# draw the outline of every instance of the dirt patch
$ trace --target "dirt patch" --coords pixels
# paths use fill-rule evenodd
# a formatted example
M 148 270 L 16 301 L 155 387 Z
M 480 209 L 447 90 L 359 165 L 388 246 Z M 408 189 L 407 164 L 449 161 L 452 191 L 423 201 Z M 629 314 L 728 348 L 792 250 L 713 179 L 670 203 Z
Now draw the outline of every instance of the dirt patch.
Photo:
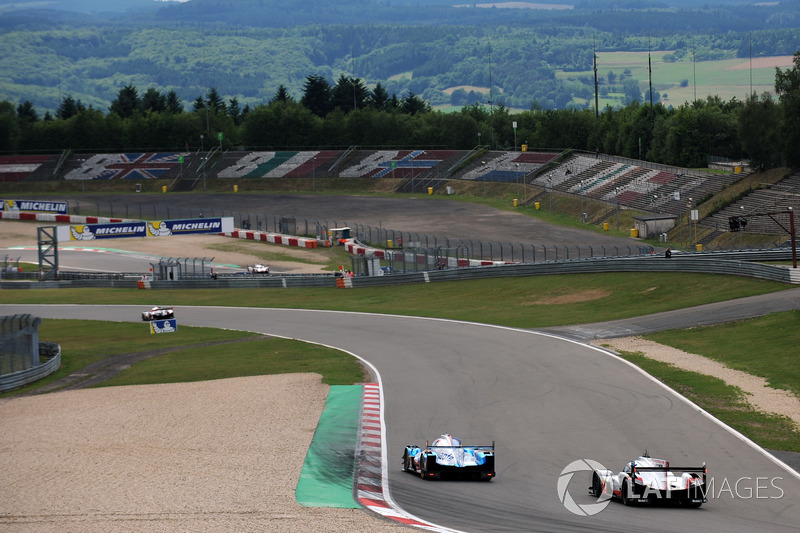
M 530 305 L 537 305 L 566 304 L 577 303 L 601 299 L 610 295 L 608 291 L 597 289 L 595 290 L 587 290 L 576 293 L 553 295 L 546 295 L 533 301 Z
M 682 369 L 719 378 L 728 384 L 739 388 L 746 393 L 746 401 L 759 411 L 781 415 L 790 418 L 800 429 L 800 398 L 788 391 L 769 387 L 765 379 L 730 368 L 718 362 L 700 355 L 690 353 L 638 337 L 604 339 L 593 344 L 610 346 L 612 349 L 633 352 L 640 352 L 649 358 L 668 363 Z

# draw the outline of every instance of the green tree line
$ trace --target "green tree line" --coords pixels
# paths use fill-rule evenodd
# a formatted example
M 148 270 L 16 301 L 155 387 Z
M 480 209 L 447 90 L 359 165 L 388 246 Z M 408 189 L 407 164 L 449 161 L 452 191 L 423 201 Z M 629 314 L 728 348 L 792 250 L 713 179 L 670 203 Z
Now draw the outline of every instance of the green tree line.
M 516 149 L 522 144 L 542 150 L 583 149 L 685 167 L 704 167 L 709 155 L 748 160 L 762 169 L 781 164 L 800 165 L 800 52 L 794 53 L 793 68 L 776 68 L 775 85 L 777 100 L 768 93 L 750 95 L 744 102 L 711 97 L 675 108 L 631 102 L 622 108 L 607 108 L 598 114 L 589 109 L 553 110 L 535 106 L 524 112 L 512 114 L 504 105 L 471 104 L 451 114 L 433 110 L 422 98 L 409 91 L 399 97 L 378 84 L 370 91 L 360 79 L 342 75 L 334 85 L 318 74 L 306 76 L 302 97 L 296 101 L 282 84 L 269 103 L 242 108 L 234 97 L 226 102 L 214 88 L 195 100 L 189 110 L 173 91 L 165 94 L 151 88 L 142 94 L 131 84 L 121 89 L 107 114 L 66 96 L 54 117 L 47 113 L 40 117 L 31 103 L 0 102 L 0 153 L 42 153 L 68 149 L 91 152 L 196 150 L 216 142 L 221 132 L 223 149 L 273 150 L 343 148 L 347 146 L 470 149 L 479 144 L 502 150 Z
M 168 27 L 135 26 L 130 24 L 86 26 L 40 30 L 24 28 L 0 31 L 0 47 L 8 53 L 0 54 L 0 95 L 16 104 L 28 99 L 38 107 L 55 111 L 65 93 L 105 111 L 121 86 L 132 84 L 138 87 L 154 87 L 163 92 L 175 90 L 184 101 L 213 86 L 224 96 L 252 106 L 266 102 L 281 83 L 298 95 L 307 72 L 317 72 L 332 81 L 342 73 L 364 79 L 370 87 L 380 81 L 389 92 L 414 91 L 434 106 L 461 106 L 493 100 L 511 108 L 528 109 L 534 100 L 545 108 L 590 107 L 594 81 L 590 75 L 595 51 L 670 51 L 659 58 L 666 62 L 697 62 L 702 72 L 704 60 L 789 55 L 800 48 L 800 33 L 794 28 L 763 29 L 748 33 L 692 34 L 682 33 L 653 35 L 605 31 L 590 25 L 524 26 L 518 22 L 504 26 L 412 26 L 399 24 L 302 26 L 283 29 Z M 558 71 L 587 73 L 571 82 L 556 75 Z M 460 87 L 475 87 L 473 94 L 456 90 Z M 658 83 L 674 84 L 680 80 L 661 79 Z M 651 15 L 639 17 L 649 22 Z

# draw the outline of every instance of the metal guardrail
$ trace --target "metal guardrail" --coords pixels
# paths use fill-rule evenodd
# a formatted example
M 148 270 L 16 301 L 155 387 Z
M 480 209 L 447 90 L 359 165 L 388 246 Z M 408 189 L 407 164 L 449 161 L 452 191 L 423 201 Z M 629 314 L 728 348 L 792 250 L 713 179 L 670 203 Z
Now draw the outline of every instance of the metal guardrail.
M 475 267 L 377 277 L 360 277 L 352 278 L 352 288 L 440 281 L 458 281 L 518 276 L 555 275 L 562 274 L 628 272 L 667 272 L 719 274 L 744 276 L 787 283 L 800 283 L 800 276 L 791 269 L 779 266 L 733 260 L 726 260 L 695 258 L 673 258 L 654 257 L 630 258 L 592 259 L 544 263 Z
M 48 342 L 39 342 L 40 356 L 50 357 L 47 361 L 35 367 L 20 371 L 3 375 L 0 375 L 0 392 L 16 389 L 45 377 L 54 372 L 60 367 L 61 361 L 61 348 L 59 344 Z
M 669 259 L 659 256 L 588 258 L 546 262 L 451 268 L 418 272 L 377 276 L 357 276 L 349 279 L 348 283 L 353 287 L 387 286 L 440 281 L 457 281 L 503 277 L 589 273 L 632 272 L 682 272 L 735 275 L 795 284 L 800 284 L 800 270 L 778 265 L 765 264 L 757 261 L 785 261 L 791 259 L 791 250 L 778 249 L 719 253 L 703 252 L 683 254 L 675 254 Z M 203 279 L 158 280 L 149 282 L 150 289 L 204 289 L 336 287 L 337 278 L 334 274 L 296 275 L 273 275 L 266 276 L 231 276 Z M 136 288 L 139 280 L 127 280 L 76 279 L 61 281 L 43 281 L 31 283 L 3 280 L 0 284 L 0 289 L 89 288 Z

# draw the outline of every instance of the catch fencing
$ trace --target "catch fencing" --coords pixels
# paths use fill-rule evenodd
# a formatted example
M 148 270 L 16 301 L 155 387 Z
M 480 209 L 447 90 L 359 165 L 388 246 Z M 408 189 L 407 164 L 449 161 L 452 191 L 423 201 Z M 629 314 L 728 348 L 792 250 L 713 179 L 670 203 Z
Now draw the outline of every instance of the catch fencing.
M 74 215 L 149 220 L 165 220 L 185 218 L 200 218 L 233 217 L 235 227 L 247 230 L 284 234 L 328 240 L 329 230 L 334 228 L 351 227 L 352 236 L 365 245 L 381 249 L 421 248 L 428 249 L 458 249 L 459 256 L 484 261 L 495 261 L 516 263 L 527 262 L 540 262 L 601 257 L 638 256 L 653 252 L 653 247 L 647 245 L 618 246 L 537 244 L 517 242 L 486 241 L 451 238 L 416 232 L 409 232 L 357 223 L 349 223 L 345 220 L 298 218 L 275 214 L 219 209 L 212 206 L 205 208 L 156 204 L 132 204 L 112 202 L 82 202 L 78 200 L 70 208 Z

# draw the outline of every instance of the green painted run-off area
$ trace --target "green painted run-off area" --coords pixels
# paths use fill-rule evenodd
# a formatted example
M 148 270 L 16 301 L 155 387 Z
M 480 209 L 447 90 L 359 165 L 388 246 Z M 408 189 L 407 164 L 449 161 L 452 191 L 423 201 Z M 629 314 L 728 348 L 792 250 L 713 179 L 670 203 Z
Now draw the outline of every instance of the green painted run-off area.
M 296 500 L 304 506 L 350 508 L 361 507 L 354 500 L 353 489 L 355 461 L 362 393 L 362 385 L 331 386 L 331 388 L 322 413 L 300 475 L 296 490 Z

